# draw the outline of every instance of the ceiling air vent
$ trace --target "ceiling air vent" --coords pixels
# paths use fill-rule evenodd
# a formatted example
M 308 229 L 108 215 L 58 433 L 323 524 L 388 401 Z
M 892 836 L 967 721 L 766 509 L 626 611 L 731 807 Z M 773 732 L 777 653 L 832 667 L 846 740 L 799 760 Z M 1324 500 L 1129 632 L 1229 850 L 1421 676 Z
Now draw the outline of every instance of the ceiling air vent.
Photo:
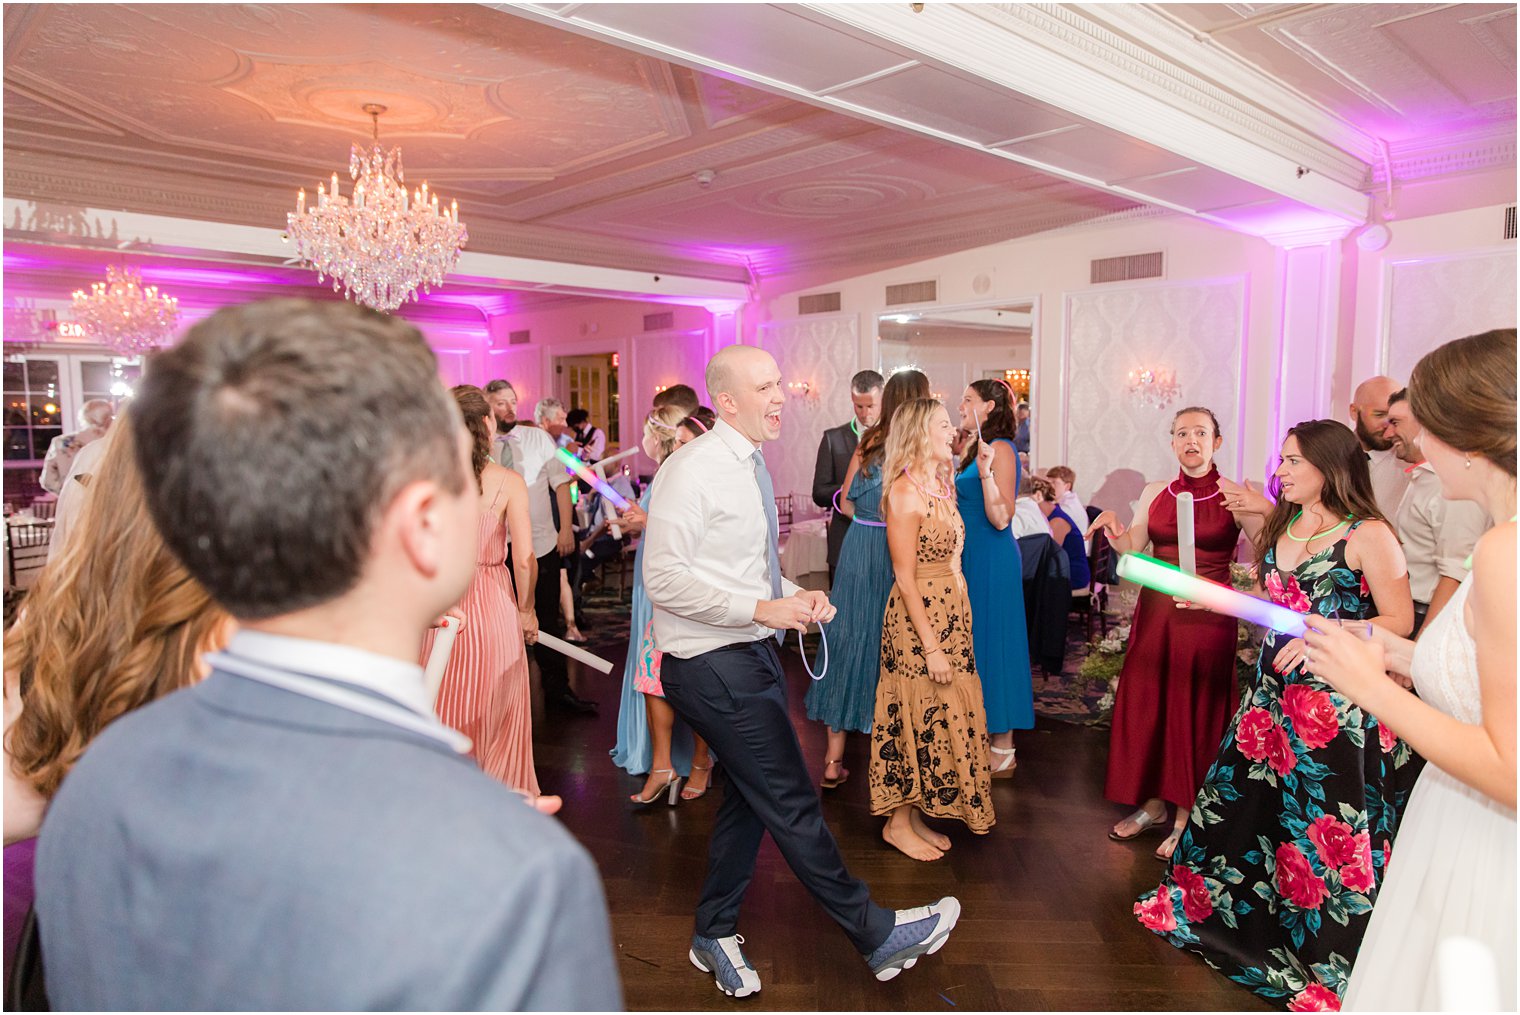
M 929 303 L 937 300 L 937 281 L 930 280 L 921 282 L 907 283 L 887 286 L 885 292 L 885 305 L 890 306 L 909 304 Z
M 798 301 L 798 315 L 839 312 L 842 307 L 842 292 L 834 292 L 818 293 L 799 296 Z
M 529 344 L 531 340 L 529 330 L 510 331 L 508 338 L 509 340 L 509 345 L 520 345 Z
M 645 332 L 668 330 L 674 328 L 674 312 L 661 312 L 652 314 L 644 315 L 643 322 Z
M 1514 240 L 1517 238 L 1516 219 L 1516 206 L 1512 205 L 1507 207 L 1505 211 L 1504 222 L 1504 239 L 1509 240 Z
M 1163 277 L 1163 253 L 1158 251 L 1149 253 L 1115 257 L 1093 260 L 1090 265 L 1090 283 L 1095 284 Z

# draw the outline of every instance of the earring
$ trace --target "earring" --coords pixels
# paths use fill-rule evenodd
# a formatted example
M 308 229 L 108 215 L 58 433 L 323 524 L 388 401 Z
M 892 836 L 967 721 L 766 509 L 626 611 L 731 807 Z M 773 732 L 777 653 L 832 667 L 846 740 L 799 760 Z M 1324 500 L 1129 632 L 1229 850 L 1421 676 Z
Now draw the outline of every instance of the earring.
M 1471 456 L 1469 454 L 1465 459 L 1464 467 L 1470 469 L 1472 462 Z

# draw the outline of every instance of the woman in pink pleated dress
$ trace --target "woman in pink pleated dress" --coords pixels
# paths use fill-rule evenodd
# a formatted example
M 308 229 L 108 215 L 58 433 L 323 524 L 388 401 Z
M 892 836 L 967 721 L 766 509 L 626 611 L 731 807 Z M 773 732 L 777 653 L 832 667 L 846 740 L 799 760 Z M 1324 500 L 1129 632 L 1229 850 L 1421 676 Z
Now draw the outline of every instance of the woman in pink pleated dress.
M 530 680 L 525 645 L 537 641 L 538 625 L 533 606 L 536 570 L 525 481 L 515 472 L 494 463 L 490 457 L 494 420 L 484 394 L 478 387 L 463 385 L 451 389 L 474 442 L 473 463 L 480 499 L 477 569 L 472 583 L 457 606 L 465 618 L 441 681 L 434 711 L 443 722 L 472 740 L 472 754 L 484 772 L 535 799 L 541 794 L 533 763 Z M 517 591 L 516 602 L 504 559 L 510 535 Z M 425 664 L 432 650 L 436 632 L 427 633 L 420 656 Z

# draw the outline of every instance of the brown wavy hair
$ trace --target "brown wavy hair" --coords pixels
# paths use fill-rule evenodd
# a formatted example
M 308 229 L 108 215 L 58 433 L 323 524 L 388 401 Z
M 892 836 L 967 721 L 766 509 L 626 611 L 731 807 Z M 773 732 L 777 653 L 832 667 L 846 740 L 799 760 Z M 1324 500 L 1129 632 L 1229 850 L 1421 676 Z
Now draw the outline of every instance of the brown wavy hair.
M 1411 411 L 1421 426 L 1454 450 L 1487 458 L 1512 477 L 1516 476 L 1516 400 L 1517 329 L 1498 329 L 1448 342 L 1424 356 L 1414 367 L 1407 390 Z
M 472 438 L 472 465 L 478 492 L 483 492 L 482 475 L 486 465 L 491 461 L 491 446 L 495 433 L 495 421 L 484 391 L 474 385 L 457 385 L 449 390 L 463 416 L 466 427 Z
M 1321 504 L 1335 517 L 1354 521 L 1385 520 L 1378 508 L 1373 491 L 1367 455 L 1353 431 L 1340 421 L 1322 419 L 1302 422 L 1290 429 L 1285 436 L 1296 438 L 1301 456 L 1323 476 L 1323 487 L 1320 496 Z M 1267 490 L 1275 503 L 1258 538 L 1255 555 L 1257 574 L 1267 575 L 1266 555 L 1288 528 L 1300 506 L 1281 497 L 1280 482 L 1274 476 Z
M 907 402 L 931 396 L 930 384 L 926 375 L 917 369 L 903 369 L 892 374 L 886 381 L 883 392 L 881 411 L 876 425 L 868 429 L 861 438 L 858 447 L 862 468 L 868 466 L 883 455 L 891 429 L 893 416 L 898 408 Z
M 980 427 L 981 437 L 989 443 L 999 439 L 1014 440 L 1018 429 L 1018 423 L 1015 413 L 1015 403 L 1011 389 L 1005 382 L 997 379 L 980 379 L 971 382 L 969 386 L 978 397 L 992 405 Z M 974 429 L 972 439 L 967 441 L 959 467 L 964 469 L 976 459 L 979 448 Z
M 228 616 L 167 548 L 148 511 L 134 453 L 130 418 L 117 421 L 104 439 L 108 443 L 90 484 L 88 498 L 60 553 L 44 568 L 26 599 L 21 616 L 4 638 L 5 666 L 17 675 L 22 709 L 6 740 L 14 770 L 45 798 L 50 798 L 93 739 L 118 717 L 198 680 L 198 656 L 221 647 Z

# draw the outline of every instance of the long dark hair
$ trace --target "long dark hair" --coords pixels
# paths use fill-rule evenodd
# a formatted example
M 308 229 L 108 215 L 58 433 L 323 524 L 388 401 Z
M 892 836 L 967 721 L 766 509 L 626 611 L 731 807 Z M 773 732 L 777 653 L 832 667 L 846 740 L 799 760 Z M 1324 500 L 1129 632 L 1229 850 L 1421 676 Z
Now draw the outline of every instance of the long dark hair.
M 471 385 L 457 385 L 450 390 L 463 416 L 466 427 L 472 437 L 472 466 L 478 490 L 483 492 L 482 474 L 486 465 L 490 461 L 491 445 L 494 435 L 495 425 L 494 416 L 488 423 L 485 418 L 492 413 L 484 392 L 478 387 Z
M 1350 517 L 1352 521 L 1384 520 L 1375 500 L 1366 453 L 1352 430 L 1340 421 L 1321 419 L 1302 422 L 1289 430 L 1285 436 L 1296 438 L 1301 456 L 1323 475 L 1323 485 L 1319 499 L 1327 511 L 1338 518 Z M 1275 545 L 1301 506 L 1281 498 L 1280 483 L 1274 476 L 1267 489 L 1277 503 L 1268 516 L 1255 549 L 1258 574 L 1266 576 L 1266 555 Z
M 981 379 L 972 382 L 969 386 L 981 400 L 992 403 L 992 407 L 980 424 L 981 437 L 989 443 L 997 439 L 1014 440 L 1019 425 L 1015 413 L 1016 404 L 1010 387 L 998 379 Z M 964 450 L 960 467 L 963 469 L 975 460 L 979 447 L 978 441 L 973 438 Z
M 900 406 L 915 399 L 932 397 L 929 380 L 923 372 L 915 369 L 903 369 L 892 374 L 885 382 L 880 416 L 877 424 L 867 430 L 861 438 L 858 448 L 863 468 L 868 466 L 883 455 L 891 427 L 892 416 Z

